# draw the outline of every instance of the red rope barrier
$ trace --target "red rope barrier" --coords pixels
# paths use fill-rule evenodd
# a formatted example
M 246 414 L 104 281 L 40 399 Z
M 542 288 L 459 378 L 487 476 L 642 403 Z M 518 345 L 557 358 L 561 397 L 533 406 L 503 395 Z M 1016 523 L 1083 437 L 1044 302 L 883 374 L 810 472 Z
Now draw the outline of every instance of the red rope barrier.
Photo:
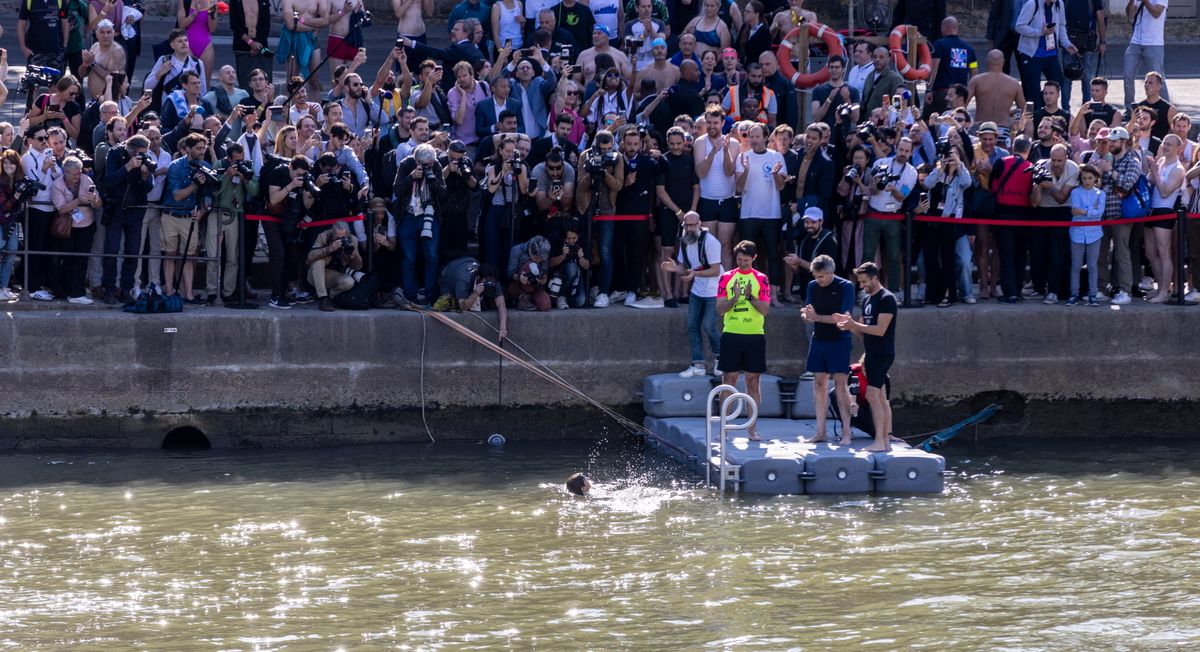
M 338 218 L 319 220 L 312 221 L 298 224 L 299 228 L 313 228 L 321 226 L 329 226 L 339 221 L 354 222 L 361 221 L 365 218 L 361 213 L 356 215 Z M 268 215 L 260 215 L 246 214 L 245 219 L 251 221 L 278 223 L 282 222 L 281 218 Z
M 959 218 L 928 215 L 914 215 L 914 222 L 991 225 L 996 226 L 1031 227 L 1063 227 L 1108 226 L 1164 221 L 1173 221 L 1177 216 L 1173 213 L 1169 214 L 1149 216 L 1138 218 L 1124 218 L 1109 220 L 1093 221 L 1020 220 L 1008 220 L 965 217 Z M 904 214 L 871 212 L 864 215 L 868 219 L 887 221 L 901 221 L 905 219 Z M 1188 219 L 1200 219 L 1200 214 L 1187 214 Z
M 648 219 L 650 215 L 642 214 L 640 215 L 596 215 L 593 219 L 593 221 L 602 222 L 606 221 L 617 222 L 631 222 L 644 221 Z

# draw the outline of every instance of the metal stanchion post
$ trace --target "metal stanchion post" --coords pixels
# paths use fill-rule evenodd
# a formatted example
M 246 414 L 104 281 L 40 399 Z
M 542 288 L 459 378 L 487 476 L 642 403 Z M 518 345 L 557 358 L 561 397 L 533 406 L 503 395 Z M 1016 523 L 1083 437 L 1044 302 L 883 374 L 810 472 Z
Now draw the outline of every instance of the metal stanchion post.
M 248 302 L 246 298 L 246 280 L 247 268 L 245 252 L 246 242 L 246 221 L 245 212 L 242 211 L 239 218 L 238 231 L 238 284 L 235 301 L 224 302 L 225 308 L 238 309 L 258 309 L 260 304 Z
M 1187 253 L 1188 216 L 1186 207 L 1183 202 L 1182 197 L 1178 197 L 1175 206 L 1177 223 L 1175 232 L 1176 238 L 1175 256 L 1176 260 L 1175 268 L 1176 272 L 1175 277 L 1176 305 L 1195 305 L 1184 300 L 1185 294 L 1184 290 L 1186 276 L 1184 266 Z M 1197 273 L 1193 269 L 1193 274 Z
M 30 249 L 30 230 L 29 207 L 27 202 L 24 211 L 24 222 L 22 235 L 24 240 L 22 260 L 23 275 L 22 300 L 29 300 L 32 293 L 29 286 L 31 261 L 29 253 Z
M 901 282 L 905 292 L 903 308 L 924 308 L 923 303 L 914 301 L 911 273 L 911 263 L 913 239 L 914 213 L 916 208 L 908 208 L 904 214 L 905 233 L 904 238 L 904 248 L 901 259 L 902 269 Z

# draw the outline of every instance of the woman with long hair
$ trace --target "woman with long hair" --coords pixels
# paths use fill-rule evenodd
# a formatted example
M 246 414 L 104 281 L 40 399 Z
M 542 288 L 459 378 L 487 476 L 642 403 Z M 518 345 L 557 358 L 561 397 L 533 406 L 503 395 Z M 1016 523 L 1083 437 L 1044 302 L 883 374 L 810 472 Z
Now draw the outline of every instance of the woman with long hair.
M 1147 179 L 1151 188 L 1151 215 L 1164 215 L 1166 220 L 1147 222 L 1144 238 L 1147 256 L 1150 260 L 1157 284 L 1157 292 L 1146 300 L 1152 303 L 1165 303 L 1170 296 L 1170 287 L 1173 279 L 1174 265 L 1172 246 L 1172 237 L 1176 221 L 1174 215 L 1176 202 L 1184 193 L 1184 168 L 1180 161 L 1180 154 L 1183 149 L 1183 142 L 1176 134 L 1169 134 L 1162 139 L 1157 158 L 1150 158 Z M 1176 288 L 1176 292 L 1182 292 L 1183 288 Z M 1182 238 L 1187 234 L 1179 234 Z
M 17 297 L 8 289 L 19 245 L 18 226 L 22 216 L 25 197 L 16 196 L 15 185 L 17 181 L 26 178 L 20 155 L 16 150 L 6 148 L 0 156 L 0 301 L 11 301 Z
M 726 23 L 719 14 L 721 6 L 720 0 L 703 0 L 701 14 L 690 21 L 684 29 L 684 33 L 693 33 L 697 42 L 696 51 L 702 55 L 706 51 L 713 50 L 720 51 L 730 46 L 732 41 L 730 32 Z
M 566 75 L 559 78 L 558 86 L 551 98 L 551 108 L 547 126 L 548 131 L 553 132 L 559 116 L 564 114 L 570 116 L 573 120 L 573 125 L 568 138 L 572 143 L 581 148 L 583 140 L 586 134 L 586 123 L 579 111 L 581 103 L 582 90 L 579 84 Z

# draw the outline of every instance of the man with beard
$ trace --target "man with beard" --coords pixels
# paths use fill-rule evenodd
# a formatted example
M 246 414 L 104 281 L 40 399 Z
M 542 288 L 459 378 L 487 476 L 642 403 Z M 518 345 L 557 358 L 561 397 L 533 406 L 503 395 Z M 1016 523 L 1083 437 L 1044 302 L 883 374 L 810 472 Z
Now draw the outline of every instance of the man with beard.
M 1133 189 L 1142 171 L 1142 159 L 1133 148 L 1128 131 L 1123 127 L 1114 127 L 1109 132 L 1111 163 L 1103 159 L 1094 162 L 1102 173 L 1102 188 L 1106 193 L 1105 220 L 1114 220 L 1122 217 L 1121 202 Z M 1112 247 L 1111 255 L 1115 265 L 1114 295 L 1111 302 L 1115 305 L 1126 305 L 1130 303 L 1133 280 L 1130 241 L 1134 228 L 1133 224 L 1117 224 L 1106 228 Z
M 795 125 L 798 121 L 799 100 L 795 85 L 780 73 L 778 67 L 778 60 L 774 52 L 762 52 L 759 57 L 758 62 L 762 68 L 765 84 L 775 93 L 778 110 L 778 119 L 780 124 Z
M 682 377 L 702 376 L 706 374 L 703 339 L 706 335 L 714 360 L 714 375 L 720 375 L 719 361 L 720 345 L 716 324 L 716 302 L 718 279 L 723 272 L 720 262 L 720 245 L 716 238 L 702 226 L 700 217 L 694 210 L 683 214 L 678 253 L 674 260 L 665 258 L 659 266 L 666 274 L 679 273 L 682 282 L 691 284 L 690 297 L 688 301 L 688 329 L 691 354 L 691 365 L 678 375 Z
M 369 88 L 364 85 L 360 76 L 356 73 L 349 73 L 343 79 L 343 98 L 339 103 L 342 108 L 342 121 L 355 136 L 362 139 L 369 124 L 380 124 L 383 120 L 383 112 L 373 98 L 369 97 Z
M 578 168 L 579 153 L 577 145 L 568 139 L 574 125 L 574 119 L 570 114 L 562 113 L 556 118 L 553 131 L 546 133 L 543 137 L 532 140 L 529 163 L 534 166 L 545 161 L 549 152 L 556 148 L 562 150 L 564 159 L 574 168 Z
M 830 57 L 827 64 L 830 74 L 830 80 L 814 89 L 813 94 L 811 116 L 813 121 L 833 124 L 833 118 L 844 105 L 858 104 L 860 98 L 859 93 L 844 80 L 845 67 L 845 59 L 840 56 Z
M 803 221 L 805 236 L 797 241 L 794 253 L 787 254 L 784 258 L 784 263 L 793 271 L 794 277 L 793 285 L 798 285 L 801 289 L 800 300 L 807 301 L 809 284 L 813 279 L 812 264 L 818 257 L 825 256 L 833 259 L 838 253 L 838 242 L 832 231 L 823 227 L 823 211 L 816 207 L 810 207 L 804 210 Z
M 759 63 L 753 62 L 747 65 L 747 78 L 742 84 L 728 87 L 722 106 L 735 122 L 743 119 L 756 121 L 767 126 L 769 130 L 775 128 L 778 111 L 778 105 L 774 91 L 765 85 L 762 67 Z M 749 104 L 753 100 L 754 110 L 752 114 L 743 114 L 743 107 Z
M 686 151 L 686 133 L 681 127 L 671 127 L 666 134 L 668 150 L 660 160 L 656 191 L 659 202 L 657 213 L 657 230 L 655 242 L 659 260 L 672 260 L 675 256 L 681 216 L 687 211 L 693 215 L 699 200 L 699 183 L 695 171 L 694 161 L 690 153 Z M 659 284 L 663 291 L 664 305 L 671 308 L 679 306 L 675 296 L 675 288 L 670 273 L 660 266 L 659 271 Z M 718 244 L 716 251 L 719 258 L 720 249 Z
M 623 293 L 626 306 L 643 308 L 663 307 L 663 300 L 649 297 L 638 302 L 637 295 L 642 285 L 644 254 L 649 236 L 649 227 L 655 196 L 655 186 L 658 173 L 657 161 L 642 152 L 642 135 L 636 127 L 625 127 L 621 140 L 621 153 L 624 158 L 624 187 L 618 191 L 615 208 L 617 216 L 628 218 L 614 224 L 614 236 L 611 240 L 614 261 L 624 261 L 624 273 L 616 276 L 614 286 L 621 289 L 614 293 L 612 300 L 620 300 Z
M 894 156 L 880 160 L 871 170 L 867 182 L 870 189 L 869 205 L 871 211 L 887 214 L 896 214 L 918 181 L 917 172 L 909 162 L 913 148 L 913 142 L 905 136 L 897 143 Z M 900 222 L 870 219 L 863 228 L 863 259 L 873 261 L 881 240 L 886 248 L 887 268 L 887 284 L 893 288 L 899 288 L 900 283 L 901 235 Z

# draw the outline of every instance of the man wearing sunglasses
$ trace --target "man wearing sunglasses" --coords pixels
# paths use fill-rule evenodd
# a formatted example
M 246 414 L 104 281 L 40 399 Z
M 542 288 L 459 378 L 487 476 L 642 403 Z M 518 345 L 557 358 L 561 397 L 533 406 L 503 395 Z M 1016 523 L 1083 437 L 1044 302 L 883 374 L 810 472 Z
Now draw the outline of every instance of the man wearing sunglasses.
M 51 245 L 50 226 L 56 212 L 51 202 L 50 188 L 54 181 L 62 176 L 63 172 L 54 155 L 48 148 L 48 132 L 44 126 L 34 125 L 27 130 L 24 138 L 30 147 L 21 159 L 28 178 L 39 184 L 37 192 L 29 203 L 29 226 L 28 241 L 29 249 L 35 251 L 50 251 Z M 58 280 L 53 272 L 56 258 L 34 255 L 29 260 L 29 286 L 27 290 L 33 299 L 40 301 L 51 301 L 55 299 L 51 290 Z

